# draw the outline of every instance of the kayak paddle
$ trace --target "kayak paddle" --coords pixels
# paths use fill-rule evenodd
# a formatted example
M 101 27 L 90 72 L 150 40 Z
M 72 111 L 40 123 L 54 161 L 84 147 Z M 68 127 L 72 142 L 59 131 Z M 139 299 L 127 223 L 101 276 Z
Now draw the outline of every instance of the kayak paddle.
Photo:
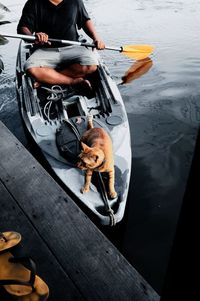
M 117 51 L 122 53 L 128 57 L 136 60 L 140 60 L 145 58 L 149 56 L 153 51 L 154 47 L 150 45 L 123 45 L 125 46 L 118 47 L 114 47 L 106 46 L 105 49 L 110 50 Z M 74 45 L 90 47 L 95 48 L 95 45 L 93 44 L 82 42 L 73 41 L 67 40 L 55 39 L 49 38 L 48 41 L 53 42 L 60 43 L 66 45 Z M 38 38 L 35 36 L 19 34 L 0 34 L 1 36 L 6 37 L 23 39 L 29 41 L 34 41 Z

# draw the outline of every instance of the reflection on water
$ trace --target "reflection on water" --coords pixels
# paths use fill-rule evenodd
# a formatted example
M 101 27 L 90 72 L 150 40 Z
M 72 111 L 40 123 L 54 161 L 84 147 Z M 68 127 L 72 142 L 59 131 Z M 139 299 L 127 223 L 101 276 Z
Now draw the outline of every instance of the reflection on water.
M 1 3 L 0 4 L 0 10 L 3 11 L 9 12 L 10 11 L 8 7 L 7 7 Z
M 148 72 L 151 67 L 152 67 L 153 63 L 150 57 L 145 58 L 145 59 L 134 62 L 132 66 L 127 70 L 125 74 L 122 78 L 122 84 L 125 84 L 130 83 L 134 80 L 139 78 L 143 75 Z
M 0 57 L 0 72 L 1 74 L 4 69 L 4 65 L 2 60 L 1 59 Z
M 10 21 L 5 21 L 7 20 L 3 21 L 0 21 L 0 25 L 2 25 L 10 23 Z
M 0 45 L 4 45 L 8 43 L 8 40 L 2 36 L 0 36 Z
M 200 23 L 199 15 L 200 7 L 200 1 L 196 0 L 167 1 L 159 0 L 114 0 L 84 0 L 88 10 L 93 18 L 100 36 L 104 39 L 106 44 L 118 47 L 128 44 L 147 44 L 155 46 L 154 54 L 148 61 L 136 62 L 120 53 L 112 51 L 102 51 L 101 54 L 116 81 L 121 83 L 122 76 L 124 84 L 119 86 L 127 110 L 131 128 L 133 159 L 132 178 L 126 214 L 121 233 L 118 226 L 112 233 L 118 248 L 121 241 L 120 249 L 127 258 L 150 283 L 157 291 L 161 291 L 179 212 L 184 192 L 193 153 L 197 130 L 200 120 L 200 87 L 199 83 L 200 69 L 200 45 L 199 41 Z M 23 143 L 27 143 L 24 137 L 21 121 L 18 111 L 13 81 L 16 55 L 18 41 L 10 39 L 6 45 L 0 45 L 0 54 L 5 66 L 0 78 L 0 117 Z M 21 8 L 26 0 L 7 0 L 6 4 L 10 12 L 3 11 L 0 6 L 1 21 L 7 20 L 13 23 L 1 25 L 0 29 L 15 34 L 17 21 L 21 12 Z

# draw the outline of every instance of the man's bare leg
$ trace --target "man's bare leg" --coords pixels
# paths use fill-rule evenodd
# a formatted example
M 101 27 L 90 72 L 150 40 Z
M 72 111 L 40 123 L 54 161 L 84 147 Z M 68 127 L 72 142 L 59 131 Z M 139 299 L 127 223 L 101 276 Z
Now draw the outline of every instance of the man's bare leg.
M 87 66 L 83 66 L 78 64 L 74 64 L 61 71 L 57 71 L 51 68 L 47 67 L 34 67 L 30 68 L 27 70 L 30 75 L 36 80 L 35 87 L 39 86 L 40 83 L 55 84 L 59 84 L 74 85 L 82 83 L 84 83 L 89 86 L 89 83 L 84 78 L 87 74 L 91 74 L 92 73 L 96 70 L 97 66 L 95 65 Z
M 97 67 L 96 65 L 86 65 L 74 64 L 61 71 L 60 72 L 60 73 L 70 77 L 73 78 L 79 78 L 79 77 L 83 78 L 87 75 L 92 73 L 96 71 Z

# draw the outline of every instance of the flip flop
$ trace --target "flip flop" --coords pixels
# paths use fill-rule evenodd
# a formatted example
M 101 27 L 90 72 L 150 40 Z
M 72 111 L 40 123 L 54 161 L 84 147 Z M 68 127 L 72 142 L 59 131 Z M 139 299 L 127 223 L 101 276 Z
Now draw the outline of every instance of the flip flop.
M 26 257 L 20 258 L 15 258 L 11 253 L 7 252 L 0 255 L 0 267 L 1 265 L 0 273 L 0 283 L 4 288 L 15 300 L 20 301 L 46 301 L 49 295 L 49 289 L 47 285 L 40 277 L 36 275 L 36 269 L 35 264 L 32 259 Z M 24 265 L 28 266 L 27 269 Z
M 0 231 L 0 255 L 1 253 L 1 252 L 5 251 L 17 245 L 21 240 L 21 236 L 20 234 L 16 232 L 11 231 L 9 232 L 5 232 L 1 233 Z

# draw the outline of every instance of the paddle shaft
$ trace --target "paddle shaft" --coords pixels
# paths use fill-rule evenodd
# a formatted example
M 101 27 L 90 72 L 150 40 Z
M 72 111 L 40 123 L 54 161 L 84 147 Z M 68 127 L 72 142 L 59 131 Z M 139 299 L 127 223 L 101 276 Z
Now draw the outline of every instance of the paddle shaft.
M 82 42 L 66 40 L 56 39 L 49 38 L 48 41 L 53 42 L 60 43 L 64 45 L 71 45 L 84 46 L 88 47 L 95 48 L 95 45 L 93 44 Z M 34 36 L 29 35 L 17 34 L 9 34 L 5 33 L 7 34 L 0 34 L 4 37 L 16 38 L 23 39 L 29 41 L 33 41 L 37 40 L 37 37 L 33 35 Z M 106 46 L 105 49 L 110 50 L 119 51 L 117 52 L 122 52 L 123 50 L 123 48 L 121 47 L 114 47 Z

